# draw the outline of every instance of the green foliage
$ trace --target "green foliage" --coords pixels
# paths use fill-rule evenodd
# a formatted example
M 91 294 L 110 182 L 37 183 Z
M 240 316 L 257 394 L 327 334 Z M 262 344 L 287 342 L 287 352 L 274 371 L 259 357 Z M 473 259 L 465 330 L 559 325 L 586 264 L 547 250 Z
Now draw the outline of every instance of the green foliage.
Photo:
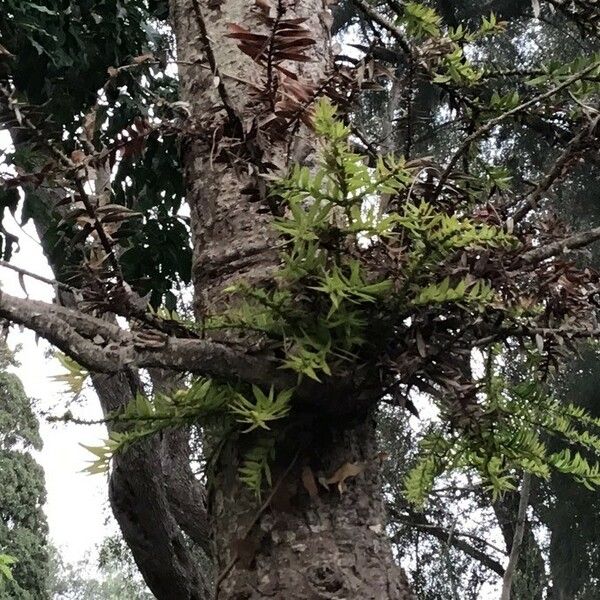
M 0 590 L 4 586 L 4 582 L 2 580 L 14 581 L 11 568 L 17 562 L 17 559 L 9 555 L 5 554 L 0 554 Z
M 415 99 L 400 104 L 402 118 L 392 130 L 396 148 L 410 147 L 411 157 L 432 155 L 443 164 L 462 139 L 466 121 L 477 127 L 488 117 L 501 115 L 597 61 L 598 39 L 590 18 L 590 29 L 583 33 L 586 23 L 574 23 L 578 8 L 572 12 L 554 11 L 541 2 L 541 19 L 532 18 L 531 3 L 514 1 L 485 3 L 468 0 L 457 2 L 423 2 L 443 15 L 442 36 L 418 45 L 423 50 L 432 46 L 441 53 L 451 50 L 445 36 L 466 47 L 464 59 L 486 74 L 473 86 L 455 83 L 451 78 L 433 87 L 425 76 L 415 83 Z M 598 73 L 593 71 L 586 79 L 524 113 L 523 119 L 508 120 L 494 131 L 488 142 L 472 145 L 466 163 L 473 180 L 469 185 L 486 186 L 488 191 L 479 198 L 503 198 L 527 194 L 530 181 L 539 181 L 564 147 L 535 128 L 525 126 L 524 119 L 543 119 L 556 132 L 564 129 L 570 137 L 576 133 L 586 107 L 597 106 Z M 549 549 L 549 562 L 533 575 L 538 588 L 546 587 L 545 593 L 580 599 L 598 598 L 598 493 L 575 485 L 572 476 L 560 474 L 550 465 L 551 478 L 535 481 L 540 490 L 530 498 L 546 533 L 551 530 L 550 548 L 542 545 L 542 553 Z M 432 545 L 428 534 L 408 525 L 402 525 L 406 545 L 397 545 L 398 556 L 412 556 L 407 562 L 416 565 L 409 574 L 417 596 L 434 600 L 488 597 L 479 587 L 484 579 L 495 585 L 496 575 L 474 560 L 468 560 L 473 568 L 479 565 L 478 577 L 461 580 L 458 590 L 451 584 L 437 543 Z M 473 534 L 485 538 L 485 521 L 473 516 L 472 507 L 465 509 L 466 496 L 489 511 L 489 504 L 478 491 L 481 478 L 473 468 L 455 469 L 455 476 L 442 475 L 438 481 L 442 487 L 428 498 L 426 516 L 437 524 L 443 522 L 442 513 L 449 511 L 445 524 L 448 531 L 466 529 L 472 519 L 478 522 Z M 596 170 L 589 160 L 585 159 L 542 200 L 549 211 L 556 210 L 579 230 L 598 226 Z M 388 91 L 367 95 L 353 115 L 353 123 L 371 140 L 383 139 L 382 116 L 393 101 Z M 573 387 L 567 397 L 578 403 L 583 401 L 597 417 L 598 368 L 596 363 L 587 378 L 586 392 L 580 390 L 582 375 L 576 368 L 569 376 Z M 482 37 L 465 45 L 462 32 L 474 30 L 483 13 L 491 8 L 505 23 L 507 35 L 493 39 Z M 515 322 L 527 323 L 534 314 L 544 315 L 549 305 L 528 294 L 536 284 L 530 283 L 522 288 L 528 292 L 510 309 Z M 448 425 L 443 414 L 445 426 L 440 426 L 440 456 L 423 458 L 429 466 L 423 466 L 423 472 L 442 472 L 449 428 L 461 429 L 453 420 Z M 515 371 L 505 375 L 513 384 L 523 376 L 511 340 L 506 345 L 507 363 L 516 363 Z M 566 446 L 562 438 L 542 432 L 547 457 Z M 521 600 L 542 599 L 543 592 L 514 590 L 512 596 Z M 360 42 L 368 46 L 371 31 L 368 18 L 360 23 L 365 33 Z M 553 376 L 548 383 L 558 399 L 568 394 L 556 388 L 558 383 Z M 522 548 L 519 569 L 537 549 Z M 389 2 L 377 5 L 382 15 L 394 14 Z M 576 449 L 593 465 L 593 453 L 570 446 L 573 453 Z M 394 418 L 393 435 L 400 435 L 406 428 Z M 388 472 L 388 481 L 398 482 L 403 470 Z M 579 89 L 589 94 L 583 102 L 570 101 L 571 92 L 578 101 Z M 543 580 L 544 567 L 551 573 L 552 589 Z M 433 69 L 441 76 L 449 75 L 432 60 Z M 394 493 L 393 501 L 405 510 L 405 502 Z M 426 403 L 425 397 L 415 395 L 417 408 Z M 453 511 L 466 516 L 467 522 L 456 521 Z M 496 518 L 492 515 L 486 526 L 497 527 Z M 584 21 L 596 12 L 581 10 Z M 576 429 L 593 432 L 593 428 L 583 424 Z M 474 403 L 479 404 L 485 392 L 481 389 Z M 474 485 L 470 494 L 464 487 L 466 481 Z M 511 501 L 516 494 L 507 494 L 501 501 Z M 449 479 L 460 482 L 455 489 L 449 484 Z M 394 39 L 386 47 L 397 50 Z M 408 107 L 414 116 L 404 119 Z M 411 420 L 412 429 L 420 429 L 420 425 Z M 520 478 L 520 468 L 514 469 L 514 476 Z M 406 2 L 397 11 L 402 16 Z M 455 562 L 451 572 L 458 573 Z M 563 364 L 564 354 L 557 361 Z M 422 500 L 424 493 L 415 493 Z
M 404 8 L 404 20 L 409 34 L 418 37 L 431 37 L 435 38 L 441 36 L 441 18 L 435 10 L 422 3 L 412 1 L 407 3 Z
M 369 167 L 366 158 L 352 151 L 349 144 L 349 129 L 336 118 L 336 108 L 326 100 L 317 103 L 314 120 L 315 130 L 321 138 L 321 153 L 318 167 L 313 173 L 306 167 L 293 166 L 287 177 L 274 181 L 271 194 L 285 203 L 286 215 L 274 222 L 282 237 L 281 268 L 275 275 L 279 286 L 273 290 L 257 290 L 242 284 L 228 290 L 235 298 L 232 309 L 213 322 L 213 326 L 232 326 L 265 332 L 281 342 L 285 355 L 281 366 L 297 372 L 300 379 L 305 376 L 320 381 L 323 375 L 328 376 L 367 348 L 365 327 L 381 320 L 391 326 L 390 312 L 410 314 L 412 308 L 444 303 L 487 306 L 494 300 L 494 291 L 485 281 L 443 277 L 439 283 L 431 284 L 439 267 L 459 250 L 482 248 L 512 248 L 517 241 L 500 228 L 436 209 L 425 201 L 404 203 L 399 210 L 380 211 L 381 197 L 407 191 L 419 181 L 404 160 L 392 156 L 380 157 L 375 168 Z M 377 274 L 368 263 L 368 249 L 401 240 L 405 243 L 404 274 L 386 278 Z
M 92 116 L 91 143 L 98 153 L 130 139 L 132 144 L 122 146 L 122 154 L 115 165 L 110 202 L 142 214 L 137 223 L 123 222 L 113 236 L 120 249 L 122 270 L 127 281 L 143 297 L 148 295 L 154 307 L 164 303 L 173 309 L 175 301 L 173 290 L 190 282 L 191 258 L 190 235 L 186 220 L 178 215 L 184 196 L 181 166 L 175 137 L 144 130 L 144 124 L 174 115 L 169 103 L 177 101 L 177 82 L 164 71 L 169 37 L 158 18 L 164 18 L 165 3 L 136 0 L 109 2 L 76 2 L 72 0 L 50 0 L 39 2 L 0 0 L 0 39 L 13 58 L 0 60 L 0 80 L 14 84 L 19 102 L 28 107 L 35 106 L 35 122 L 44 136 L 64 148 L 66 155 L 80 146 L 82 120 Z M 44 223 L 43 246 L 57 277 L 73 284 L 72 266 L 83 261 L 89 254 L 80 230 L 56 205 L 54 194 L 36 185 L 24 185 L 23 223 L 32 218 Z M 21 173 L 39 172 L 53 158 L 23 131 L 14 152 L 10 151 L 2 158 Z M 14 214 L 19 195 L 16 187 L 0 190 L 0 246 L 6 260 L 19 239 L 1 227 L 5 207 Z M 143 55 L 157 59 L 136 62 L 136 58 Z
M 256 430 L 268 431 L 271 422 L 285 417 L 289 411 L 293 390 L 285 390 L 276 394 L 272 387 L 267 395 L 257 386 L 251 387 L 252 399 L 248 398 L 239 388 L 202 378 L 193 382 L 188 388 L 176 391 L 172 395 L 156 394 L 152 400 L 140 394 L 121 411 L 108 417 L 118 430 L 113 430 L 103 445 L 96 447 L 84 446 L 97 458 L 85 470 L 91 474 L 105 473 L 108 469 L 111 458 L 132 444 L 167 427 L 182 426 L 198 423 L 207 426 L 214 426 L 225 435 L 231 435 L 232 426 L 242 427 L 240 434 L 248 434 Z M 252 446 L 245 456 L 240 471 L 241 478 L 256 494 L 260 494 L 263 476 L 270 485 L 270 473 L 267 460 L 273 455 L 274 437 L 262 434 L 258 439 L 256 446 Z
M 45 600 L 47 596 L 48 558 L 46 544 L 47 528 L 46 519 L 42 509 L 46 495 L 43 470 L 29 452 L 33 449 L 42 449 L 36 416 L 19 380 L 15 375 L 6 371 L 3 364 L 0 373 L 0 600 Z
M 237 422 L 248 426 L 242 433 L 247 433 L 258 428 L 269 430 L 268 422 L 283 418 L 289 413 L 290 407 L 290 401 L 293 394 L 293 390 L 286 390 L 276 395 L 272 386 L 267 397 L 262 390 L 256 386 L 252 386 L 252 391 L 254 398 L 254 402 L 247 399 L 241 392 L 236 394 L 237 398 L 230 404 L 229 409 L 236 417 Z
M 0 372 L 0 447 L 8 449 L 22 444 L 26 447 L 41 448 L 41 441 L 37 419 L 32 409 L 31 401 L 26 395 L 18 377 L 2 368 Z
M 482 414 L 477 423 L 477 430 L 466 433 L 460 430 L 449 434 L 440 427 L 435 427 L 425 435 L 421 443 L 421 457 L 406 479 L 406 498 L 417 505 L 422 506 L 437 477 L 446 472 L 472 470 L 478 473 L 483 483 L 495 496 L 515 489 L 515 482 L 522 470 L 542 479 L 549 479 L 553 472 L 568 475 L 592 491 L 600 486 L 600 419 L 593 416 L 583 408 L 560 401 L 550 396 L 546 385 L 536 379 L 536 364 L 539 359 L 533 351 L 530 355 L 528 375 L 523 382 L 513 383 L 500 374 L 487 373 L 485 381 L 486 391 L 480 400 Z M 552 439 L 559 447 L 553 450 L 548 449 L 547 439 Z
M 125 427 L 111 431 L 109 437 L 102 446 L 94 447 L 84 446 L 97 458 L 86 469 L 91 475 L 108 471 L 110 459 L 118 452 L 123 450 L 138 440 L 156 433 L 167 427 L 187 425 L 199 421 L 207 421 L 216 416 L 224 414 L 232 392 L 228 386 L 220 386 L 211 380 L 202 378 L 192 383 L 189 388 L 176 391 L 170 396 L 158 393 L 151 400 L 141 393 L 123 409 L 108 417 L 116 424 L 122 423 Z
M 495 35 L 505 30 L 506 23 L 498 21 L 493 11 L 488 17 L 482 16 L 480 27 L 472 31 L 460 24 L 445 31 L 442 26 L 442 18 L 435 9 L 421 2 L 407 2 L 404 6 L 404 11 L 399 23 L 404 25 L 409 36 L 413 37 L 417 40 L 426 40 L 425 44 L 440 45 L 439 57 L 434 69 L 433 82 L 440 84 L 451 83 L 467 87 L 477 84 L 483 76 L 483 71 L 474 67 L 472 63 L 465 56 L 464 47 L 486 37 Z
M 349 129 L 336 118 L 336 109 L 327 101 L 320 101 L 315 109 L 315 130 L 322 140 L 319 164 L 314 171 L 296 165 L 287 176 L 273 182 L 271 194 L 283 203 L 285 214 L 273 224 L 281 236 L 281 267 L 275 274 L 276 286 L 257 288 L 241 283 L 224 291 L 232 298 L 231 309 L 206 321 L 205 329 L 230 327 L 262 332 L 272 339 L 282 350 L 281 367 L 317 381 L 342 371 L 345 365 L 367 362 L 386 342 L 385 336 L 373 342 L 366 333 L 367 326 L 393 333 L 393 324 L 426 310 L 452 305 L 470 313 L 492 309 L 514 315 L 514 307 L 504 304 L 499 290 L 483 279 L 444 274 L 444 266 L 460 253 L 499 249 L 509 251 L 519 246 L 517 240 L 505 230 L 454 211 L 446 212 L 425 201 L 411 201 L 411 193 L 419 177 L 404 160 L 391 156 L 379 158 L 375 167 L 370 167 L 364 157 L 350 150 Z M 582 455 L 567 449 L 548 453 L 541 435 L 559 435 L 567 442 L 600 452 L 597 436 L 573 427 L 573 420 L 582 423 L 586 416 L 571 414 L 563 407 L 551 421 L 548 398 L 538 399 L 535 390 L 524 391 L 490 376 L 485 397 L 480 403 L 482 413 L 475 428 L 458 428 L 449 435 L 441 429 L 430 431 L 423 441 L 422 457 L 407 479 L 407 498 L 422 504 L 436 477 L 449 470 L 476 470 L 495 496 L 514 488 L 514 478 L 520 469 L 548 478 L 551 470 L 570 474 L 589 486 L 600 482 L 600 471 Z M 284 418 L 290 411 L 293 389 L 282 392 L 238 389 L 201 379 L 189 389 L 168 397 L 158 395 L 151 401 L 141 395 L 114 419 L 135 425 L 113 433 L 105 445 L 91 450 L 99 459 L 90 466 L 91 473 L 105 470 L 112 455 L 138 439 L 168 426 L 206 421 L 210 417 L 233 423 L 246 434 L 258 429 L 269 429 L 269 422 Z M 269 461 L 274 450 L 274 437 L 265 435 L 246 453 L 240 473 L 242 480 L 258 494 L 264 482 L 270 483 Z M 374 270 L 368 252 L 394 244 L 401 245 L 402 269 L 393 273 Z M 397 208 L 379 209 L 384 197 L 404 193 L 407 199 Z M 505 171 L 488 171 L 491 180 L 501 186 L 507 179 Z M 493 99 L 497 105 L 517 102 L 513 94 L 509 100 Z
M 271 461 L 274 460 L 276 439 L 274 435 L 266 435 L 262 434 L 252 445 L 248 451 L 243 455 L 241 467 L 239 469 L 239 476 L 241 481 L 260 498 L 261 492 L 265 483 L 269 486 L 273 485 L 270 466 Z
M 423 289 L 413 301 L 413 306 L 429 305 L 446 302 L 469 303 L 478 304 L 484 306 L 494 299 L 493 289 L 481 281 L 476 281 L 471 285 L 465 280 L 461 280 L 454 288 L 450 284 L 450 280 L 447 276 L 441 283 L 429 285 Z
M 299 382 L 306 377 L 317 381 L 339 374 L 345 368 L 368 361 L 394 336 L 394 324 L 421 311 L 449 305 L 468 311 L 483 311 L 490 306 L 502 306 L 496 292 L 488 282 L 470 277 L 443 275 L 446 264 L 460 252 L 515 248 L 516 239 L 498 227 L 437 208 L 426 202 L 409 200 L 419 176 L 401 159 L 392 156 L 380 157 L 375 167 L 370 167 L 365 157 L 350 150 L 349 129 L 336 118 L 336 108 L 325 99 L 316 105 L 314 124 L 321 141 L 319 163 L 314 171 L 296 165 L 286 177 L 274 180 L 270 194 L 283 203 L 285 214 L 273 223 L 281 238 L 281 266 L 275 274 L 276 285 L 264 289 L 240 283 L 223 291 L 233 300 L 229 309 L 204 321 L 203 329 L 236 328 L 263 333 L 281 349 L 281 368 L 297 372 Z M 181 391 L 170 397 L 158 395 L 151 401 L 141 395 L 113 420 L 134 425 L 114 432 L 104 446 L 91 449 L 98 459 L 89 467 L 90 472 L 106 471 L 111 456 L 137 439 L 174 425 L 206 422 L 208 417 L 233 423 L 246 434 L 258 429 L 267 430 L 271 421 L 284 419 L 290 410 L 294 390 L 266 393 L 259 388 L 239 389 L 208 380 L 199 380 L 187 391 Z M 240 476 L 256 492 L 269 477 L 268 462 L 274 441 L 268 435 L 246 454 Z M 374 269 L 369 254 L 377 249 L 384 251 L 393 244 L 401 248 L 402 268 L 395 272 Z M 408 199 L 397 208 L 380 209 L 383 197 L 406 193 Z M 367 336 L 367 327 L 387 332 L 381 336 Z
M 65 370 L 65 372 L 51 377 L 53 381 L 64 384 L 75 400 L 79 397 L 89 376 L 89 372 L 75 361 L 61 352 L 55 352 L 55 356 L 61 365 Z
M 52 555 L 49 591 L 53 599 L 59 600 L 152 600 L 154 597 L 147 588 L 139 573 L 129 550 L 119 535 L 105 539 L 98 549 L 97 556 L 87 554 L 75 563 L 66 563 L 54 549 Z

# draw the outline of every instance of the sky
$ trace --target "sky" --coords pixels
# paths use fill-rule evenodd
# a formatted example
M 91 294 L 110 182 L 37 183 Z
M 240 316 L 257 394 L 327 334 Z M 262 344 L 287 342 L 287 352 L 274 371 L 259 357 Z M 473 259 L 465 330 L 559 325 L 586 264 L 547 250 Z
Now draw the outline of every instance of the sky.
M 48 518 L 51 540 L 59 549 L 65 560 L 75 562 L 83 558 L 86 552 L 93 552 L 95 546 L 108 534 L 114 532 L 114 524 L 107 525 L 107 488 L 105 476 L 82 473 L 92 455 L 80 445 L 97 445 L 106 436 L 102 425 L 88 426 L 48 422 L 40 417 L 40 427 L 45 448 L 35 456 L 44 469 L 48 496 L 45 510 Z M 42 339 L 36 342 L 35 335 L 30 331 L 12 327 L 8 339 L 11 350 L 20 345 L 22 349 L 15 355 L 21 366 L 12 370 L 19 376 L 29 397 L 35 399 L 37 410 L 59 416 L 64 413 L 64 400 L 69 395 L 63 384 L 51 380 L 52 376 L 64 372 L 58 361 L 49 355 L 50 345 Z M 14 265 L 52 279 L 53 274 L 44 257 L 34 229 L 30 224 L 23 229 L 7 212 L 3 224 L 9 232 L 18 235 L 20 247 L 11 260 Z M 88 390 L 78 404 L 72 406 L 73 415 L 90 420 L 103 418 L 93 391 Z M 20 285 L 17 273 L 0 267 L 0 284 L 3 292 L 25 298 L 25 292 Z M 26 290 L 31 298 L 51 302 L 54 295 L 53 287 L 27 277 L 24 280 Z M 0 150 L 8 143 L 7 135 L 0 131 Z

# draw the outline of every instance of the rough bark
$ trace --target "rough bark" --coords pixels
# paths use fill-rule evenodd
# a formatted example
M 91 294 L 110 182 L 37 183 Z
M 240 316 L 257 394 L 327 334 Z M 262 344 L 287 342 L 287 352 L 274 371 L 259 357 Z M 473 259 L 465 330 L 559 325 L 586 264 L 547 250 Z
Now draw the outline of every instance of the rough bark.
M 177 514 L 186 510 L 176 501 L 181 500 L 180 490 L 187 489 L 191 495 L 193 491 L 193 476 L 186 484 L 187 470 L 176 470 L 183 465 L 179 450 L 170 447 L 170 436 L 162 440 L 154 438 L 142 441 L 115 457 L 109 483 L 109 498 L 112 510 L 137 565 L 149 588 L 158 600 L 177 598 L 184 600 L 205 600 L 211 597 L 208 587 L 207 578 L 200 570 L 181 531 Z M 93 374 L 93 382 L 105 415 L 121 407 L 132 399 L 132 386 L 137 385 L 137 376 L 131 373 L 116 375 Z M 166 465 L 164 460 L 165 451 L 173 450 Z M 196 531 L 203 526 L 200 519 Z M 204 507 L 201 503 L 198 507 L 201 513 Z M 187 517 L 198 513 L 197 509 Z M 206 536 L 203 543 L 209 543 Z M 189 469 L 189 461 L 185 466 Z
M 230 118 L 231 112 L 245 133 L 251 124 L 259 120 L 260 112 L 251 96 L 252 88 L 246 82 L 259 82 L 265 71 L 239 50 L 234 40 L 226 37 L 229 23 L 242 24 L 249 29 L 262 27 L 254 2 L 231 0 L 217 3 L 191 0 L 171 0 L 171 15 L 177 39 L 178 58 L 181 63 L 181 98 L 191 105 L 193 132 L 186 140 L 184 150 L 187 192 L 191 212 L 193 243 L 193 278 L 195 289 L 196 312 L 201 316 L 207 313 L 221 290 L 233 280 L 253 282 L 264 279 L 276 260 L 269 215 L 264 212 L 264 204 L 244 201 L 243 189 L 256 183 L 255 175 L 250 173 L 257 163 L 284 166 L 288 151 L 288 140 L 256 144 L 238 130 Z M 317 83 L 329 65 L 329 34 L 325 25 L 328 13 L 323 0 L 285 1 L 286 17 L 307 17 L 305 25 L 314 35 L 317 42 L 312 49 L 312 61 L 294 69 L 305 80 Z M 209 54 L 214 57 L 223 91 L 217 88 L 207 58 Z M 198 24 L 199 17 L 194 5 L 198 5 L 207 33 L 207 40 L 203 40 Z M 302 130 L 297 136 L 297 147 L 308 133 Z M 230 151 L 219 151 L 230 139 L 233 143 Z M 241 145 L 245 151 L 236 152 Z
M 171 12 L 180 62 L 181 98 L 190 105 L 192 129 L 182 147 L 194 245 L 193 270 L 196 315 L 200 320 L 223 302 L 219 292 L 230 283 L 265 281 L 276 262 L 270 216 L 264 212 L 265 205 L 248 203 L 242 191 L 249 185 L 257 185 L 257 162 L 285 167 L 286 159 L 301 160 L 312 152 L 310 132 L 302 128 L 293 140 L 245 136 L 260 119 L 260 106 L 252 97 L 248 81 L 257 83 L 264 71 L 238 49 L 235 41 L 226 37 L 228 23 L 241 24 L 251 30 L 264 30 L 254 2 L 243 0 L 171 0 Z M 255 497 L 240 483 L 237 471 L 243 449 L 233 443 L 222 450 L 213 479 L 209 511 L 216 549 L 218 597 L 230 599 L 278 598 L 283 599 L 340 598 L 412 599 L 403 571 L 395 563 L 385 533 L 384 513 L 378 470 L 373 464 L 340 495 L 336 489 L 312 500 L 300 485 L 300 469 L 308 459 L 302 446 L 307 440 L 296 439 L 287 431 L 284 442 L 286 451 L 277 446 L 278 464 L 273 474 L 274 494 L 260 509 Z M 319 448 L 320 469 L 329 474 L 347 462 L 371 460 L 374 454 L 374 422 L 363 417 L 358 426 L 347 428 L 338 423 L 322 429 L 309 444 L 312 449 Z M 284 9 L 286 18 L 307 18 L 305 24 L 316 40 L 309 63 L 285 65 L 314 84 L 326 75 L 329 65 L 329 11 L 324 0 L 282 0 L 278 5 Z M 310 422 L 319 424 L 318 402 L 307 409 Z M 312 398 L 327 399 L 324 392 Z M 297 489 L 290 497 L 289 488 Z
M 185 600 L 205 600 L 211 597 L 206 581 L 178 526 L 171 509 L 165 488 L 160 459 L 160 440 L 153 438 L 136 444 L 115 458 L 110 480 L 109 495 L 112 508 L 124 537 L 147 584 L 158 600 L 171 600 L 175 598 Z
M 173 428 L 164 432 L 162 440 L 162 469 L 167 497 L 172 514 L 183 532 L 209 556 L 212 554 L 211 534 L 206 509 L 206 493 L 204 487 L 193 474 L 190 464 L 189 430 Z
M 221 469 L 215 479 L 211 510 L 215 523 L 218 570 L 221 575 L 217 597 L 232 600 L 255 600 L 266 598 L 297 600 L 338 599 L 413 600 L 405 575 L 393 559 L 389 540 L 386 534 L 379 463 L 376 459 L 375 424 L 373 419 L 367 418 L 343 428 L 338 425 L 318 426 L 319 431 L 308 437 L 303 433 L 298 440 L 286 439 L 286 450 L 281 450 L 273 476 L 275 495 L 264 512 L 259 511 L 256 500 L 240 482 L 236 472 L 239 462 L 238 450 L 234 447 L 223 453 Z M 346 463 L 366 464 L 365 470 L 354 479 L 347 479 L 347 488 L 342 494 L 333 484 L 327 492 L 322 486 L 317 497 L 311 497 L 302 482 L 302 470 L 310 467 L 315 474 L 330 475 Z M 293 452 L 296 440 L 302 450 L 297 454 Z
M 172 428 L 164 431 L 161 440 L 161 454 L 162 470 L 167 498 L 170 506 L 171 512 L 183 532 L 200 547 L 209 558 L 212 553 L 212 546 L 210 538 L 210 530 L 206 508 L 206 489 L 193 473 L 190 462 L 190 432 L 188 428 Z M 183 378 L 180 373 L 159 369 L 150 369 L 149 373 L 151 378 L 154 392 L 167 393 L 173 392 L 184 385 Z

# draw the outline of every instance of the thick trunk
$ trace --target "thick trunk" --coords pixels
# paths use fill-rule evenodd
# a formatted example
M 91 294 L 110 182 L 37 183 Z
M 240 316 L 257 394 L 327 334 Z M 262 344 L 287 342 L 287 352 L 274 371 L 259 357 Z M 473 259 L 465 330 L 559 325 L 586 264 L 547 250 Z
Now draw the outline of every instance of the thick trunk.
M 196 562 L 187 542 L 182 533 L 176 515 L 178 508 L 172 504 L 176 490 L 169 490 L 169 486 L 177 482 L 178 488 L 188 488 L 192 494 L 192 484 L 197 483 L 190 472 L 190 480 L 187 486 L 181 480 L 186 478 L 187 471 L 175 472 L 175 460 L 165 461 L 165 451 L 168 447 L 169 431 L 162 440 L 155 437 L 144 440 L 115 456 L 109 484 L 109 498 L 112 510 L 123 535 L 148 586 L 158 600 L 177 598 L 184 600 L 205 600 L 211 596 L 208 583 L 211 574 L 205 574 Z M 92 379 L 105 413 L 113 412 L 132 399 L 132 387 L 138 387 L 137 376 L 123 374 L 112 376 L 93 374 Z M 196 512 L 205 515 L 204 504 L 199 504 Z
M 318 423 L 319 435 L 293 435 L 288 427 L 284 440 L 276 446 L 277 462 L 273 470 L 273 491 L 259 502 L 239 481 L 238 470 L 244 449 L 238 439 L 221 452 L 212 480 L 209 508 L 216 550 L 218 597 L 230 599 L 315 599 L 320 598 L 397 600 L 413 598 L 401 568 L 395 564 L 385 533 L 384 511 L 374 444 L 374 423 L 363 416 L 351 427 L 338 423 L 322 426 L 325 416 L 304 414 L 311 424 L 296 431 L 313 431 Z M 181 82 L 181 99 L 191 107 L 190 132 L 182 146 L 194 245 L 193 274 L 197 317 L 202 318 L 221 304 L 220 290 L 236 281 L 264 281 L 276 262 L 272 230 L 264 202 L 250 203 L 244 189 L 261 187 L 260 173 L 304 158 L 312 152 L 312 133 L 303 127 L 275 138 L 256 131 L 268 110 L 257 98 L 252 85 L 265 80 L 265 69 L 240 51 L 234 39 L 226 37 L 229 23 L 241 25 L 253 32 L 268 33 L 260 11 L 266 3 L 243 0 L 171 0 L 171 15 L 176 35 Z M 291 19 L 303 18 L 316 43 L 309 49 L 310 63 L 286 62 L 285 68 L 294 71 L 302 81 L 317 85 L 327 76 L 330 67 L 329 12 L 325 0 L 272 0 L 273 13 Z M 343 495 L 335 488 L 311 499 L 300 475 L 308 469 L 330 475 L 343 464 L 368 461 L 366 470 L 349 483 Z
M 234 281 L 254 282 L 263 280 L 276 261 L 270 215 L 265 212 L 266 202 L 249 202 L 244 190 L 263 183 L 257 174 L 269 165 L 285 167 L 289 154 L 306 154 L 299 148 L 310 135 L 303 127 L 289 150 L 287 136 L 275 140 L 254 131 L 263 117 L 253 84 L 260 87 L 266 70 L 240 51 L 234 40 L 227 37 L 229 23 L 264 32 L 265 26 L 254 2 L 246 0 L 226 0 L 219 2 L 204 0 L 171 0 L 171 14 L 176 35 L 182 100 L 189 103 L 192 112 L 191 131 L 184 143 L 184 159 L 188 198 L 191 213 L 193 242 L 193 276 L 197 314 L 204 317 L 212 308 L 219 291 Z M 285 18 L 303 17 L 308 20 L 303 24 L 317 40 L 311 51 L 311 62 L 290 67 L 307 83 L 318 84 L 329 65 L 329 36 L 326 26 L 328 11 L 323 0 L 286 0 L 281 2 L 285 7 Z M 213 73 L 209 56 L 213 57 L 219 78 Z M 199 20 L 205 25 L 206 38 L 199 27 Z
M 307 436 L 305 427 L 295 440 L 288 435 L 285 444 L 288 450 L 281 449 L 273 474 L 274 493 L 272 499 L 263 499 L 262 510 L 253 495 L 240 483 L 237 474 L 239 457 L 234 447 L 223 453 L 219 472 L 215 478 L 215 492 L 210 506 L 214 522 L 219 577 L 218 598 L 241 600 L 271 598 L 290 600 L 334 599 L 413 600 L 404 572 L 394 561 L 386 533 L 380 476 L 380 464 L 376 457 L 374 419 L 368 418 L 347 426 L 309 427 L 314 434 Z M 345 464 L 365 465 L 364 471 L 341 486 L 342 493 L 334 482 L 328 491 L 318 483 L 318 495 L 309 483 L 308 473 L 330 476 Z
M 160 461 L 160 440 L 153 438 L 136 444 L 115 458 L 110 480 L 109 495 L 112 509 L 125 539 L 144 578 L 152 592 L 158 600 L 170 600 L 175 598 L 183 600 L 205 600 L 211 597 L 207 582 L 178 526 L 167 497 Z

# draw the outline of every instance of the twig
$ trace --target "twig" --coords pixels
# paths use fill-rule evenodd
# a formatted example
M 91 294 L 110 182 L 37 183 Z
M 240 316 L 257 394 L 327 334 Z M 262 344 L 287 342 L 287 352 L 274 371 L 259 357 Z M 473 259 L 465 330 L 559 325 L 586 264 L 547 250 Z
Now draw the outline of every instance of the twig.
M 596 241 L 600 240 L 600 227 L 596 227 L 573 235 L 562 240 L 542 245 L 526 252 L 521 256 L 521 260 L 526 263 L 534 264 L 546 259 L 559 255 L 569 250 L 573 250 L 585 247 Z
M 46 138 L 33 122 L 25 115 L 21 114 L 16 105 L 11 93 L 4 87 L 0 85 L 0 91 L 6 98 L 10 109 L 15 115 L 18 121 L 25 123 L 42 144 L 46 146 L 54 154 L 58 161 L 64 164 L 68 169 L 73 171 L 73 178 L 78 192 L 89 216 L 93 221 L 95 229 L 98 235 L 99 239 L 115 273 L 118 282 L 121 286 L 124 280 L 119 264 L 113 252 L 111 244 L 101 223 L 97 217 L 94 208 L 84 187 L 84 181 L 80 171 L 85 168 L 85 164 L 79 164 L 75 162 L 70 158 L 50 140 Z
M 368 16 L 373 21 L 390 33 L 396 40 L 401 48 L 408 56 L 412 56 L 413 52 L 401 29 L 397 27 L 390 22 L 364 0 L 352 0 L 352 3 Z
M 268 42 L 266 75 L 267 79 L 267 88 L 266 92 L 270 105 L 271 110 L 275 112 L 275 93 L 274 76 L 273 72 L 275 47 L 277 38 L 277 31 L 284 14 L 285 10 L 282 0 L 278 0 L 275 18 L 273 22 Z M 261 52 L 256 56 L 260 56 Z
M 53 279 L 50 279 L 14 265 L 3 260 L 0 260 L 0 266 L 14 271 L 20 274 L 31 278 L 55 287 L 63 288 L 72 292 L 80 292 L 80 289 Z
M 96 214 L 93 206 L 85 190 L 82 178 L 76 174 L 75 185 L 80 197 L 89 216 L 93 221 L 94 228 L 97 233 L 102 246 L 107 256 L 120 286 L 124 285 L 124 279 L 119 262 L 114 254 L 110 241 L 101 223 Z
M 546 92 L 538 95 L 510 110 L 489 121 L 480 127 L 466 138 L 451 159 L 445 170 L 441 175 L 437 186 L 433 194 L 434 200 L 438 197 L 457 163 L 468 150 L 473 142 L 484 136 L 500 124 L 512 117 L 519 114 L 538 103 L 548 99 L 580 79 L 588 73 L 598 68 L 600 62 L 596 61 L 581 71 L 569 77 Z
M 543 195 L 556 181 L 565 176 L 570 162 L 576 158 L 578 152 L 582 150 L 589 138 L 594 135 L 598 126 L 599 119 L 597 116 L 592 122 L 581 129 L 573 138 L 545 176 L 525 198 L 522 206 L 517 210 L 513 216 L 514 222 L 518 222 L 524 218 L 537 204 Z
M 211 71 L 214 77 L 218 78 L 217 89 L 230 123 L 234 127 L 243 132 L 241 121 L 236 112 L 230 99 L 219 71 L 215 56 L 213 52 L 203 15 L 198 0 L 192 0 L 192 4 L 201 39 Z
M 450 538 L 448 529 L 431 523 L 428 523 L 424 517 L 415 515 L 415 520 L 398 517 L 394 517 L 394 520 L 404 523 L 408 526 L 428 534 L 438 539 L 442 542 L 449 543 L 454 547 L 462 552 L 478 561 L 484 566 L 501 577 L 503 576 L 505 571 L 501 564 L 491 556 L 460 538 L 468 538 L 472 539 L 476 542 L 486 545 L 496 552 L 503 554 L 503 552 L 495 546 L 484 539 L 475 535 L 455 530 Z
M 529 499 L 532 477 L 530 473 L 524 473 L 522 483 L 516 525 L 508 564 L 504 573 L 501 600 L 510 600 L 512 583 L 515 574 L 520 551 L 523 539 L 526 521 L 526 515 Z

